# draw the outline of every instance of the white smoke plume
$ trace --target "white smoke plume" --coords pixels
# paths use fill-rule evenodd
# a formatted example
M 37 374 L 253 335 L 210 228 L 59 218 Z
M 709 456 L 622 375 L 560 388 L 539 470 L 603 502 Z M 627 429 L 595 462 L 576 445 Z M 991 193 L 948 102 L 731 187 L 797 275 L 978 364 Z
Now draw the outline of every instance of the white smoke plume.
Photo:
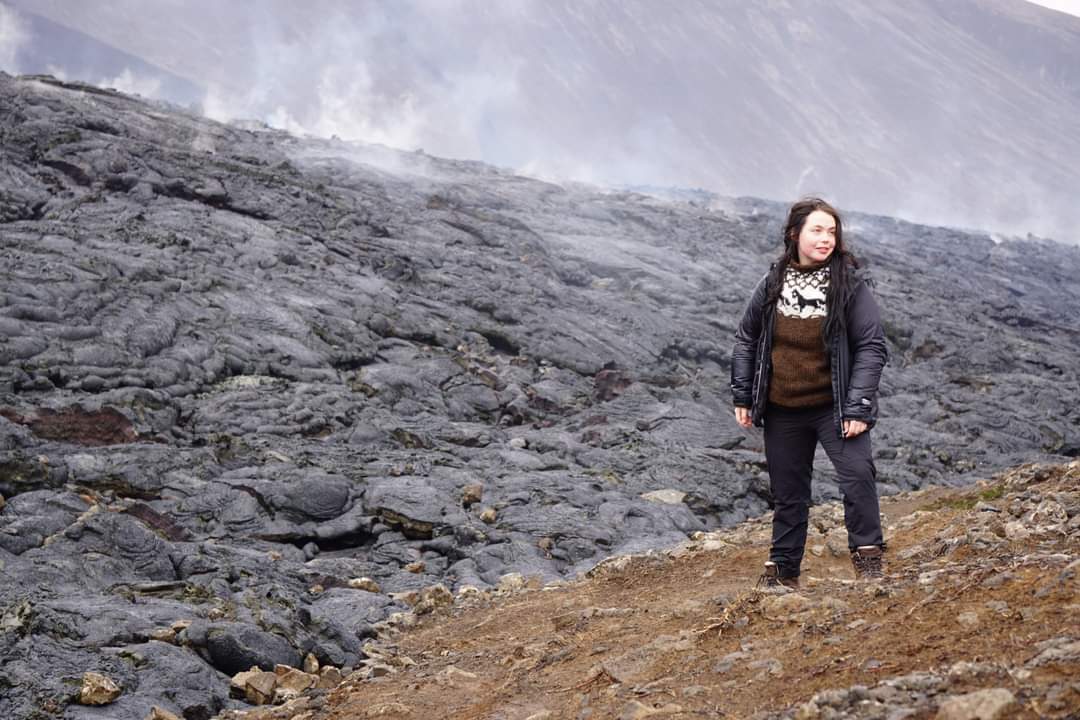
M 29 30 L 24 20 L 17 11 L 3 4 L 0 4 L 0 70 L 12 74 L 17 74 L 21 71 L 18 65 L 18 54 L 20 50 L 31 38 Z

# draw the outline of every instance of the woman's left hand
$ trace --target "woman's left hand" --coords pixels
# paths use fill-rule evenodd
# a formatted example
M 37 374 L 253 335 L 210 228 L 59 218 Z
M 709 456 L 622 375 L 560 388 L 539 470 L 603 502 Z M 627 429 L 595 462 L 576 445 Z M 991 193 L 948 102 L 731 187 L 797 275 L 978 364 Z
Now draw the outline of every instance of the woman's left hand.
M 868 426 L 865 422 L 854 420 L 846 420 L 843 422 L 844 438 L 852 438 L 866 431 Z

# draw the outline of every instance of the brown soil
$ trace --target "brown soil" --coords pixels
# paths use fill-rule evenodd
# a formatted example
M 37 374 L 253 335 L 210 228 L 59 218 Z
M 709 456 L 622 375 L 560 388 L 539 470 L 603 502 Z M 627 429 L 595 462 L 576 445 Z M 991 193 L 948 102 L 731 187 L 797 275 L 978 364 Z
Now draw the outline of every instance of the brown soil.
M 967 543 L 950 550 L 941 539 L 965 532 L 977 511 L 968 508 L 988 490 L 984 488 L 942 489 L 883 499 L 882 508 L 891 527 L 885 584 L 855 583 L 848 559 L 807 554 L 800 597 L 769 596 L 753 589 L 768 547 L 766 519 L 754 521 L 728 535 L 734 543 L 717 550 L 691 549 L 673 556 L 640 557 L 561 587 L 525 590 L 476 606 L 423 616 L 416 626 L 394 637 L 400 671 L 364 681 L 353 675 L 321 704 L 273 716 L 321 720 L 351 720 L 370 717 L 522 720 L 547 710 L 551 719 L 641 717 L 652 707 L 658 717 L 745 718 L 763 710 L 782 711 L 807 701 L 819 690 L 864 685 L 922 669 L 942 673 L 959 660 L 1018 667 L 1038 654 L 1036 642 L 1077 632 L 1077 583 L 1058 579 L 1066 562 L 1052 553 L 1078 554 L 1078 534 L 1061 533 L 979 550 Z M 1043 666 L 1021 683 L 1005 673 L 952 686 L 951 693 L 986 687 L 1007 687 L 1020 699 L 1009 718 L 1080 717 L 1080 696 L 1073 687 L 1069 709 L 1047 710 L 1039 704 L 1048 687 L 1077 677 L 1080 667 L 1070 662 Z M 1046 492 L 1076 489 L 1080 481 L 1080 463 L 1030 487 Z M 959 614 L 973 612 L 978 624 L 957 622 Z M 997 490 L 990 493 L 1002 508 L 1010 501 Z M 919 575 L 944 569 L 932 584 Z M 1001 583 L 983 581 L 1004 572 Z M 915 510 L 932 510 L 903 520 Z

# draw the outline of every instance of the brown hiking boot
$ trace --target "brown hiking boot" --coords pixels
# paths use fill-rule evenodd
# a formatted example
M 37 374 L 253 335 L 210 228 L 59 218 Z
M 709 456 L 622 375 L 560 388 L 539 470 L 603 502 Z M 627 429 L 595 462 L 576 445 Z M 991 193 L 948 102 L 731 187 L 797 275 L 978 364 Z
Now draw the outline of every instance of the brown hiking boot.
M 880 546 L 861 546 L 851 553 L 851 558 L 857 580 L 878 580 L 884 577 L 882 562 L 884 552 Z
M 766 561 L 763 573 L 759 578 L 756 587 L 764 590 L 786 588 L 789 590 L 797 590 L 799 587 L 799 577 L 781 577 L 779 573 L 779 567 L 774 561 Z

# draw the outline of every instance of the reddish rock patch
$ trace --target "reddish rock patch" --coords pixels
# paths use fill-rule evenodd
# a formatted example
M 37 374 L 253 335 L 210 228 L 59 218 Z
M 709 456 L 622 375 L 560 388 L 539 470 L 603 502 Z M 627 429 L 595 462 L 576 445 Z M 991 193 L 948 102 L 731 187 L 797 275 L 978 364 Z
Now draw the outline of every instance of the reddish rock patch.
M 0 415 L 13 422 L 27 426 L 37 436 L 44 439 L 57 440 L 81 445 L 96 446 L 131 443 L 139 440 L 138 435 L 130 420 L 117 410 L 108 407 L 97 411 L 87 411 L 77 405 L 57 410 L 41 408 L 30 415 L 23 415 L 12 408 L 0 408 Z
M 594 394 L 596 399 L 603 402 L 609 401 L 622 394 L 633 383 L 633 379 L 621 370 L 613 369 L 604 369 L 596 374 L 594 380 Z

